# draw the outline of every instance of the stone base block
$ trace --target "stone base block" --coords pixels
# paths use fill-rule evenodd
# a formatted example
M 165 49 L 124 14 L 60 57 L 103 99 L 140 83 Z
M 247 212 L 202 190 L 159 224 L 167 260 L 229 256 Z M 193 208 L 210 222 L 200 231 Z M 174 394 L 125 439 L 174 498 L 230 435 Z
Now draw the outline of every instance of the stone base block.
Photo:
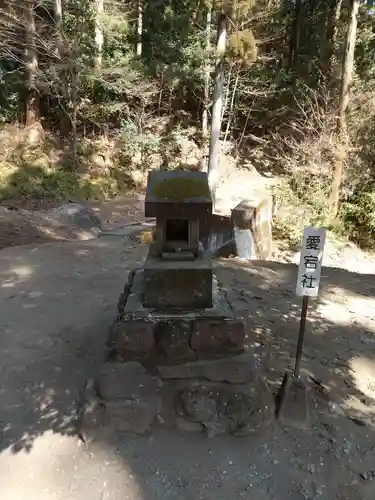
M 202 258 L 191 261 L 163 261 L 155 258 L 149 255 L 146 261 L 144 271 L 144 283 L 143 302 L 144 306 L 153 309 L 161 310 L 172 309 L 181 309 L 208 308 L 212 307 L 212 264 L 210 260 Z
M 257 369 L 254 356 L 249 352 L 242 355 L 214 361 L 204 361 L 192 362 L 181 366 L 159 367 L 151 374 L 137 362 L 122 363 L 116 362 L 106 362 L 93 385 L 89 386 L 79 412 L 81 416 L 78 429 L 79 436 L 86 442 L 127 432 L 143 434 L 149 431 L 157 424 L 190 431 L 206 432 L 208 436 L 224 433 L 240 436 L 247 435 L 264 429 L 271 423 L 274 413 L 274 400 L 270 390 Z
M 205 309 L 193 309 L 189 311 L 163 312 L 144 307 L 142 299 L 145 270 L 139 269 L 132 273 L 119 302 L 118 317 L 111 327 L 108 340 L 108 346 L 110 350 L 110 358 L 123 361 L 136 360 L 141 360 L 149 364 L 161 363 L 166 364 L 177 364 L 200 359 L 213 359 L 222 357 L 232 353 L 241 353 L 244 347 L 245 339 L 245 327 L 243 318 L 234 313 L 225 293 L 220 286 L 215 275 L 211 283 L 213 294 L 212 307 Z
M 138 434 L 143 434 L 150 430 L 161 410 L 161 395 L 160 391 L 161 383 L 159 378 L 151 375 L 139 364 L 135 362 L 128 363 L 105 363 L 99 375 L 94 384 L 95 392 L 93 392 L 92 386 L 87 386 L 86 394 L 82 405 L 79 409 L 80 418 L 78 424 L 78 433 L 82 440 L 89 442 L 107 436 L 112 433 L 132 432 Z

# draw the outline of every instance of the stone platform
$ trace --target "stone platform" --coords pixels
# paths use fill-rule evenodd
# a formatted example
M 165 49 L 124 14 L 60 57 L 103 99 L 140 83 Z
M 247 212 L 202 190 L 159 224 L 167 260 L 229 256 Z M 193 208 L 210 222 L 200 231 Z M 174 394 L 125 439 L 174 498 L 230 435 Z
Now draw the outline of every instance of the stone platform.
M 225 433 L 237 436 L 244 436 L 265 429 L 272 421 L 274 413 L 274 401 L 271 391 L 258 372 L 254 357 L 250 352 L 220 360 L 198 361 L 176 366 L 160 366 L 150 372 L 137 362 L 108 362 L 104 364 L 98 378 L 87 386 L 84 399 L 79 410 L 78 435 L 87 442 L 110 435 L 117 435 L 128 432 L 143 434 L 149 431 L 156 425 L 188 431 L 205 432 L 208 437 Z
M 205 309 L 191 309 L 162 312 L 143 306 L 144 286 L 144 268 L 132 270 L 118 305 L 118 315 L 110 330 L 107 344 L 109 352 L 109 360 L 130 361 L 138 360 L 148 365 L 163 364 L 177 364 L 200 359 L 213 359 L 243 352 L 245 339 L 245 329 L 244 318 L 235 314 L 228 299 L 217 278 L 213 274 L 212 289 L 212 307 Z

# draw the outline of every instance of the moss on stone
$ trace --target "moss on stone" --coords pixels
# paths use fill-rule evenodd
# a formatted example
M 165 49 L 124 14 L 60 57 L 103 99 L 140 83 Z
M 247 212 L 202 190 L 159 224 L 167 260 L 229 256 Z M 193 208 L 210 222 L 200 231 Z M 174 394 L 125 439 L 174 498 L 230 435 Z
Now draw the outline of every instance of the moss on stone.
M 166 179 L 155 183 L 152 187 L 152 193 L 155 197 L 166 200 L 178 201 L 182 202 L 194 198 L 210 198 L 210 194 L 209 187 L 206 181 L 199 179 L 194 179 L 185 177 L 179 177 L 177 178 Z

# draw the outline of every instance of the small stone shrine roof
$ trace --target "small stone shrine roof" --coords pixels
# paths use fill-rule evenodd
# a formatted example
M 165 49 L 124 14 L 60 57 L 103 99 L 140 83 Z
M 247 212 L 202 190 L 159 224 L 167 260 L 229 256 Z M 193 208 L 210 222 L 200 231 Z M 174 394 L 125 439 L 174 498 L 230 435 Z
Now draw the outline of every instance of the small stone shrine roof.
M 205 219 L 207 215 L 212 213 L 212 200 L 209 187 L 207 174 L 203 172 L 177 171 L 153 171 L 149 173 L 145 203 L 145 213 L 146 217 L 158 217 L 172 219 L 184 218 L 191 219 Z

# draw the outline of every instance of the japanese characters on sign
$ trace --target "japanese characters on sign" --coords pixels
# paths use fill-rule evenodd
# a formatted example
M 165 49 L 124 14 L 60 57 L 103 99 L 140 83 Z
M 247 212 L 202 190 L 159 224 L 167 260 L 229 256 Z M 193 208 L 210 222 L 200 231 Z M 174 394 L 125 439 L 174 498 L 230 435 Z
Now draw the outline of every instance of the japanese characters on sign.
M 317 297 L 319 288 L 321 269 L 325 239 L 325 229 L 321 228 L 307 227 L 304 230 L 304 234 L 299 266 L 296 290 L 296 295 L 300 296 Z

